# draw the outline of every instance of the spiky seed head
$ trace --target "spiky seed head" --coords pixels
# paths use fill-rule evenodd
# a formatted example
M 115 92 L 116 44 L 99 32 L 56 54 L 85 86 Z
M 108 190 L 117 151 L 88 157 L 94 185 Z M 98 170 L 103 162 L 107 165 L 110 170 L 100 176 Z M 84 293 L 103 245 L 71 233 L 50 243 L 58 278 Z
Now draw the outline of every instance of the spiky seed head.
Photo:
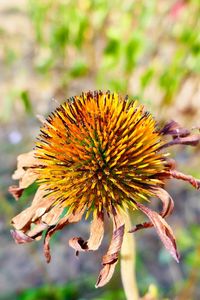
M 112 206 L 124 208 L 128 205 L 134 205 L 130 198 L 140 201 L 151 195 L 151 187 L 162 184 L 162 182 L 157 175 L 163 172 L 166 168 L 165 163 L 166 154 L 159 152 L 162 142 L 161 135 L 157 129 L 156 123 L 151 114 L 145 111 L 143 105 L 115 93 L 95 91 L 71 98 L 59 107 L 49 116 L 41 129 L 40 135 L 36 143 L 35 156 L 39 161 L 36 171 L 38 172 L 38 180 L 39 184 L 47 183 L 49 192 L 67 207 L 75 208 L 81 205 L 87 205 L 88 214 L 93 210 L 112 212 Z

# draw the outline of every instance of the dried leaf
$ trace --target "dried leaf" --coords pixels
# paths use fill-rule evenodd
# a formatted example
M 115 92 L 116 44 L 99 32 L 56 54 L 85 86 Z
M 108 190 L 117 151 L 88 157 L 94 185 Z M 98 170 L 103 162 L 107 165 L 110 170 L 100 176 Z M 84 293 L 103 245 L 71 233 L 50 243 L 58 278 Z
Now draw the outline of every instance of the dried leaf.
M 145 214 L 148 216 L 155 228 L 161 240 L 166 248 L 172 256 L 178 263 L 179 261 L 179 255 L 178 253 L 174 235 L 171 228 L 170 227 L 162 217 L 156 212 L 151 210 L 140 203 L 136 203 L 135 201 L 135 203 L 140 210 Z
M 80 221 L 85 211 L 85 206 L 80 209 L 78 211 L 78 209 L 72 213 L 66 216 L 59 220 L 59 222 L 55 225 L 50 226 L 46 233 L 44 241 L 44 254 L 46 258 L 47 263 L 49 263 L 51 259 L 50 249 L 50 245 L 49 244 L 51 236 L 57 231 L 61 230 L 63 227 L 71 223 L 75 223 Z
M 110 245 L 107 252 L 103 257 L 102 262 L 103 267 L 101 270 L 95 286 L 97 287 L 101 287 L 108 283 L 112 276 L 114 272 L 115 266 L 118 260 L 120 250 L 121 250 L 122 243 L 124 234 L 124 224 L 122 224 L 123 220 L 121 220 L 121 223 L 119 227 L 116 227 L 115 223 L 116 224 L 120 223 L 114 218 L 113 222 L 114 224 L 114 229 L 113 234 Z
M 90 232 L 90 236 L 88 240 L 89 241 L 85 241 L 80 237 L 75 237 L 70 239 L 69 241 L 69 245 L 77 251 L 94 251 L 98 249 L 100 245 L 103 238 L 104 230 L 104 226 L 103 215 L 102 213 L 98 213 L 94 218 L 91 225 Z

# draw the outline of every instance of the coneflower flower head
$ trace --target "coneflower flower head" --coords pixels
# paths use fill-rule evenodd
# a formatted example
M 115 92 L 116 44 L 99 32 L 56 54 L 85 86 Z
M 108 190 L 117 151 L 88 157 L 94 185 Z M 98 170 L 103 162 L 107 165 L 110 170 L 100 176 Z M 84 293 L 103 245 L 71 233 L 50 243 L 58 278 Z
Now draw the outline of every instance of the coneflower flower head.
M 19 157 L 18 169 L 12 178 L 20 180 L 19 187 L 11 187 L 10 191 L 18 198 L 26 187 L 35 181 L 40 185 L 31 206 L 13 219 L 13 224 L 16 229 L 12 233 L 17 243 L 29 242 L 41 237 L 43 231 L 47 230 L 45 238 L 44 250 L 48 263 L 50 259 L 49 239 L 53 233 L 70 223 L 80 221 L 82 217 L 92 216 L 92 222 L 88 242 L 79 237 L 70 238 L 69 244 L 78 252 L 98 249 L 103 237 L 104 229 L 104 214 L 108 215 L 113 221 L 113 235 L 110 246 L 102 261 L 103 267 L 100 273 L 96 286 L 102 286 L 110 280 L 117 262 L 124 234 L 124 220 L 123 216 L 127 211 L 138 209 L 149 217 L 150 222 L 136 225 L 132 232 L 142 228 L 154 226 L 165 246 L 177 261 L 178 255 L 174 236 L 172 230 L 163 218 L 168 216 L 173 208 L 173 200 L 163 188 L 166 180 L 173 177 L 188 181 L 198 189 L 200 185 L 198 181 L 175 170 L 174 165 L 168 158 L 168 152 L 164 149 L 175 144 L 183 144 L 196 145 L 199 140 L 199 135 L 193 135 L 173 121 L 160 129 L 151 114 L 145 111 L 144 106 L 126 97 L 124 98 L 115 93 L 97 91 L 85 93 L 69 99 L 61 105 L 44 121 L 34 150 Z M 163 211 L 159 214 L 151 210 L 144 205 L 151 196 L 159 198 L 163 203 Z M 174 137 L 171 141 L 166 141 L 166 135 Z M 66 212 L 63 217 L 64 208 Z

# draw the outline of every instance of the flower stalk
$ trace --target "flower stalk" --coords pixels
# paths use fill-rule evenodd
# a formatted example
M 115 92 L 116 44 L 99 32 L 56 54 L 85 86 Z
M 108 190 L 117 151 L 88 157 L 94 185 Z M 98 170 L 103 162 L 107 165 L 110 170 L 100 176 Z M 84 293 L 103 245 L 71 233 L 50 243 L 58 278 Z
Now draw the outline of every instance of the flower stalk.
M 136 248 L 134 236 L 129 233 L 130 228 L 132 227 L 130 217 L 128 213 L 128 212 L 124 214 L 125 226 L 125 231 L 122 245 L 121 250 L 121 261 L 120 259 L 121 267 L 121 274 L 122 282 L 124 290 L 127 300 L 138 300 L 139 298 L 137 283 L 135 270 L 136 252 Z

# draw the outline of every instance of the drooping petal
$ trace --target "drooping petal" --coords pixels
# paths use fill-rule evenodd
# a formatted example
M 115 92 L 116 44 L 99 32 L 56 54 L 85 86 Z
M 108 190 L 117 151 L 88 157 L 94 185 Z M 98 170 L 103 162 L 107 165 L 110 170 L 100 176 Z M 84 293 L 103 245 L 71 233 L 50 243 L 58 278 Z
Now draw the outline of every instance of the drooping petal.
M 166 135 L 170 135 L 172 136 L 172 140 L 164 144 L 160 147 L 160 149 L 169 147 L 175 145 L 186 145 L 195 146 L 199 143 L 200 139 L 200 135 L 198 134 L 192 134 L 190 130 L 183 128 L 181 125 L 174 121 L 171 121 L 165 125 L 160 131 L 161 134 Z
M 159 187 L 155 188 L 153 190 L 154 195 L 156 196 L 162 201 L 163 205 L 162 212 L 160 214 L 163 218 L 168 217 L 172 213 L 174 206 L 174 202 L 172 198 L 167 191 Z
M 15 180 L 19 180 L 19 188 L 24 189 L 28 187 L 30 185 L 37 179 L 38 175 L 35 171 L 33 167 L 39 164 L 38 160 L 34 157 L 34 151 L 30 151 L 30 152 L 19 155 L 18 158 L 17 170 L 14 173 L 12 177 Z
M 40 221 L 38 222 L 36 223 L 38 224 L 35 224 L 34 228 L 28 231 L 27 236 L 31 237 L 34 240 L 40 240 L 44 231 L 47 229 L 48 229 L 49 226 L 46 224 Z
M 41 219 L 42 221 L 43 222 L 49 226 L 55 225 L 58 221 L 64 209 L 64 207 L 60 205 L 57 205 L 55 206 L 48 212 L 43 215 Z
M 9 187 L 8 190 L 9 193 L 13 195 L 12 196 L 16 199 L 14 200 L 18 200 L 21 196 L 24 190 L 24 188 L 21 188 L 15 185 L 13 185 Z
M 47 263 L 49 263 L 51 259 L 50 249 L 50 245 L 49 244 L 51 236 L 57 231 L 61 230 L 64 227 L 71 223 L 75 223 L 80 221 L 85 211 L 85 206 L 83 207 L 78 209 L 62 218 L 59 221 L 56 225 L 53 225 L 49 227 L 46 233 L 44 241 L 44 254 L 46 258 Z
M 42 188 L 42 186 L 41 186 L 36 193 L 31 206 L 26 209 L 12 219 L 12 223 L 13 225 L 17 230 L 21 230 L 25 231 L 29 229 L 31 223 L 35 223 L 35 221 L 43 215 L 51 206 L 55 201 L 54 197 L 50 195 L 46 197 L 46 194 Z
M 21 244 L 28 243 L 33 241 L 33 238 L 32 238 L 28 236 L 24 233 L 22 231 L 16 230 L 12 230 L 10 231 L 13 238 L 17 244 Z
M 96 288 L 101 287 L 108 283 L 114 273 L 115 267 L 118 261 L 119 253 L 120 252 L 123 240 L 124 232 L 124 223 L 123 218 L 118 215 L 113 217 L 114 230 L 110 245 L 107 252 L 103 257 L 102 262 L 103 267 L 101 270 L 95 286 Z
M 160 149 L 169 147 L 175 145 L 184 145 L 197 146 L 200 140 L 200 135 L 198 134 L 192 134 L 194 135 L 190 135 L 185 137 L 178 137 L 173 139 L 173 140 L 166 143 L 160 147 Z
M 88 240 L 89 241 L 85 241 L 80 237 L 75 237 L 70 239 L 69 241 L 69 245 L 77 251 L 94 251 L 98 249 L 102 241 L 104 232 L 104 226 L 103 213 L 101 212 L 94 214 L 93 220 L 91 224 L 90 232 L 90 236 Z
M 160 131 L 161 134 L 165 135 L 169 135 L 183 137 L 190 135 L 190 131 L 188 129 L 184 128 L 179 124 L 175 121 L 173 120 L 165 124 L 163 128 Z
M 140 210 L 149 217 L 149 218 L 156 230 L 161 240 L 166 248 L 172 256 L 178 263 L 179 261 L 179 255 L 177 249 L 175 238 L 173 232 L 171 228 L 161 216 L 156 212 L 151 210 L 140 203 L 135 203 Z
M 184 174 L 178 171 L 174 170 L 170 170 L 168 173 L 170 178 L 173 178 L 182 180 L 187 182 L 191 184 L 194 188 L 199 189 L 200 189 L 200 180 L 194 178 L 193 176 Z
M 152 188 L 151 190 L 155 196 L 156 196 L 162 201 L 163 205 L 162 210 L 159 214 L 160 215 L 164 218 L 169 216 L 172 212 L 174 207 L 174 202 L 172 198 L 168 193 L 167 191 L 159 187 L 155 187 L 157 188 Z M 135 227 L 128 232 L 135 232 L 141 229 L 153 227 L 154 226 L 152 222 L 143 222 L 145 223 L 135 225 Z

